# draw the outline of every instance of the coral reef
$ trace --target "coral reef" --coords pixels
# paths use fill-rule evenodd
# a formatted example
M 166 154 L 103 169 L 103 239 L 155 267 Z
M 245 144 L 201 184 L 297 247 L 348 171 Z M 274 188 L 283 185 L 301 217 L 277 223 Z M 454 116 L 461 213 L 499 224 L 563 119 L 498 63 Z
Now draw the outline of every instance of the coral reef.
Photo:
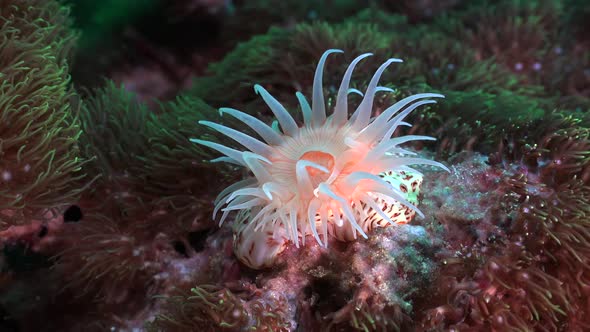
M 0 245 L 0 331 L 583 331 L 590 330 L 590 223 L 590 77 L 589 6 L 587 1 L 524 0 L 474 1 L 282 1 L 275 6 L 267 1 L 209 1 L 197 0 L 126 2 L 8 0 L 0 2 Z M 320 214 L 316 238 L 311 230 L 297 229 L 299 246 L 286 244 L 272 267 L 254 270 L 234 255 L 233 215 L 220 227 L 212 217 L 219 191 L 253 174 L 237 165 L 208 162 L 219 155 L 207 147 L 190 142 L 191 138 L 217 146 L 234 146 L 235 142 L 198 124 L 201 120 L 253 134 L 240 120 L 216 110 L 229 105 L 269 125 L 275 116 L 252 87 L 281 101 L 285 113 L 297 119 L 300 107 L 296 92 L 309 96 L 322 94 L 328 111 L 339 105 L 338 89 L 350 63 L 366 51 L 375 54 L 356 65 L 347 100 L 351 111 L 363 104 L 363 95 L 380 65 L 392 57 L 406 61 L 382 72 L 380 91 L 372 99 L 372 114 L 377 117 L 402 99 L 428 91 L 445 96 L 444 102 L 430 104 L 409 115 L 391 134 L 395 137 L 431 136 L 437 139 L 407 142 L 402 148 L 449 166 L 450 174 L 419 166 L 423 182 L 408 200 L 419 205 L 424 217 L 417 216 L 407 223 L 372 228 L 368 237 L 345 242 L 322 234 Z M 321 88 L 313 82 L 317 61 L 327 49 L 341 49 L 345 53 L 329 57 Z M 325 155 L 307 155 L 325 168 Z
M 0 134 L 0 232 L 10 226 L 26 224 L 33 218 L 41 220 L 66 204 L 75 202 L 84 188 L 70 185 L 84 176 L 84 162 L 79 155 L 77 140 L 81 133 L 77 116 L 78 98 L 69 84 L 68 59 L 76 38 L 76 34 L 69 30 L 70 20 L 67 10 L 57 4 L 32 1 L 4 1 L 0 6 L 2 21 L 0 27 L 0 63 L 2 82 L 0 86 L 1 113 Z
M 283 320 L 284 301 L 274 294 L 269 302 L 263 294 L 247 294 L 244 289 L 244 294 L 236 295 L 227 288 L 223 289 L 213 285 L 204 285 L 191 288 L 190 293 L 177 291 L 165 298 L 166 302 L 162 311 L 156 318 L 154 322 L 148 325 L 148 331 L 183 331 L 197 329 L 205 331 L 235 331 L 247 327 L 252 330 L 261 331 L 289 331 L 293 326 L 288 322 Z M 254 296 L 255 300 L 247 300 Z

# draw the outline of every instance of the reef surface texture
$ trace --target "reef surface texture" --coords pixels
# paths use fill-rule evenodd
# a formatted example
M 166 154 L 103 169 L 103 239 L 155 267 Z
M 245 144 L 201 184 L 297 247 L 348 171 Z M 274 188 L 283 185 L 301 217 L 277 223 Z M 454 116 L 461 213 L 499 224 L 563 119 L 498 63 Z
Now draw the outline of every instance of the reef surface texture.
M 590 332 L 590 37 L 590 3 L 578 0 L 420 1 L 250 1 L 180 0 L 176 1 L 0 0 L 0 332 L 151 331 L 531 331 Z M 324 55 L 327 50 L 342 50 L 341 54 Z M 394 114 L 389 106 L 402 105 Z M 382 140 L 367 140 L 380 133 Z

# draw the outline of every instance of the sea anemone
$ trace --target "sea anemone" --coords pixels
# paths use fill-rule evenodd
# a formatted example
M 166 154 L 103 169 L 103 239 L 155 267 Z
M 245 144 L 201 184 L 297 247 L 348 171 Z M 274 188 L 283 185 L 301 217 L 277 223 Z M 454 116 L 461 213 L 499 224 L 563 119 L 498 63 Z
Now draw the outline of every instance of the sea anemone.
M 408 221 L 417 213 L 422 215 L 416 206 L 418 190 L 422 180 L 422 174 L 407 166 L 418 164 L 432 165 L 448 170 L 443 164 L 431 160 L 415 157 L 415 153 L 398 147 L 403 143 L 418 140 L 435 140 L 431 137 L 412 135 L 391 138 L 399 126 L 410 126 L 403 119 L 419 106 L 436 102 L 425 98 L 444 96 L 433 93 L 416 94 L 403 99 L 371 119 L 374 97 L 377 92 L 392 90 L 378 86 L 379 78 L 389 64 L 403 60 L 390 59 L 380 66 L 370 81 L 363 99 L 349 118 L 347 95 L 354 89 L 348 89 L 354 67 L 371 53 L 363 54 L 354 59 L 346 71 L 337 94 L 333 114 L 327 118 L 322 82 L 323 67 L 328 55 L 342 50 L 327 50 L 321 57 L 315 72 L 311 106 L 301 92 L 296 93 L 303 115 L 303 125 L 299 125 L 284 107 L 259 84 L 253 88 L 264 100 L 278 120 L 271 127 L 252 116 L 234 109 L 221 108 L 220 113 L 229 115 L 241 121 L 257 133 L 265 142 L 231 128 L 208 121 L 198 122 L 234 139 L 248 150 L 240 151 L 214 142 L 197 139 L 190 140 L 209 147 L 225 155 L 212 161 L 227 162 L 245 167 L 254 175 L 230 186 L 221 192 L 215 202 L 214 217 L 221 211 L 220 225 L 232 211 L 238 211 L 234 225 L 234 250 L 238 259 L 254 269 L 272 265 L 289 240 L 299 248 L 300 237 L 304 246 L 306 235 L 312 235 L 320 246 L 327 247 L 329 235 L 344 241 L 355 240 L 358 234 L 365 238 L 371 229 Z

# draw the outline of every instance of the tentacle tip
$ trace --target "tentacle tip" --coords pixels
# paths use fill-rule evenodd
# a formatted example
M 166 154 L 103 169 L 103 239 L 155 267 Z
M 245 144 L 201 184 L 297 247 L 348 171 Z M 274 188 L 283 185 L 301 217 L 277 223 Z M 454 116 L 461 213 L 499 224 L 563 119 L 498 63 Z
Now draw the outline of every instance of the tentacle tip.
M 425 215 L 417 208 L 414 209 L 414 210 L 418 216 L 422 219 L 425 219 Z
M 353 88 L 349 88 L 347 91 L 347 95 L 348 94 L 354 93 L 360 95 L 362 97 L 365 95 L 360 91 L 357 89 Z
M 313 237 L 316 241 L 317 244 L 322 248 L 324 247 L 323 243 L 319 237 L 318 235 L 317 238 L 314 234 Z
M 272 201 L 273 199 L 273 197 L 271 191 L 270 191 L 268 183 L 265 183 L 262 187 L 264 193 L 267 198 Z
M 375 92 L 391 92 L 391 93 L 395 92 L 395 90 L 387 87 L 386 87 L 381 86 L 377 87 Z

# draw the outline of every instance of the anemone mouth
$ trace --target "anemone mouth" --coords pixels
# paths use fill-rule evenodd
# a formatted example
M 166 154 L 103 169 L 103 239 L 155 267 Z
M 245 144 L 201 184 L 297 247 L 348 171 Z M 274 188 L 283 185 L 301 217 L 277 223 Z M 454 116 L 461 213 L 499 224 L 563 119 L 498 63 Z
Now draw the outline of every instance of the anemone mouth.
M 325 172 L 318 168 L 319 167 L 306 166 L 305 169 L 310 178 L 311 181 L 314 188 L 318 186 L 322 182 L 326 181 L 328 179 L 334 168 L 335 162 L 335 158 L 332 154 L 322 151 L 312 150 L 304 153 L 299 159 L 310 162 L 316 164 L 324 168 L 329 172 Z

